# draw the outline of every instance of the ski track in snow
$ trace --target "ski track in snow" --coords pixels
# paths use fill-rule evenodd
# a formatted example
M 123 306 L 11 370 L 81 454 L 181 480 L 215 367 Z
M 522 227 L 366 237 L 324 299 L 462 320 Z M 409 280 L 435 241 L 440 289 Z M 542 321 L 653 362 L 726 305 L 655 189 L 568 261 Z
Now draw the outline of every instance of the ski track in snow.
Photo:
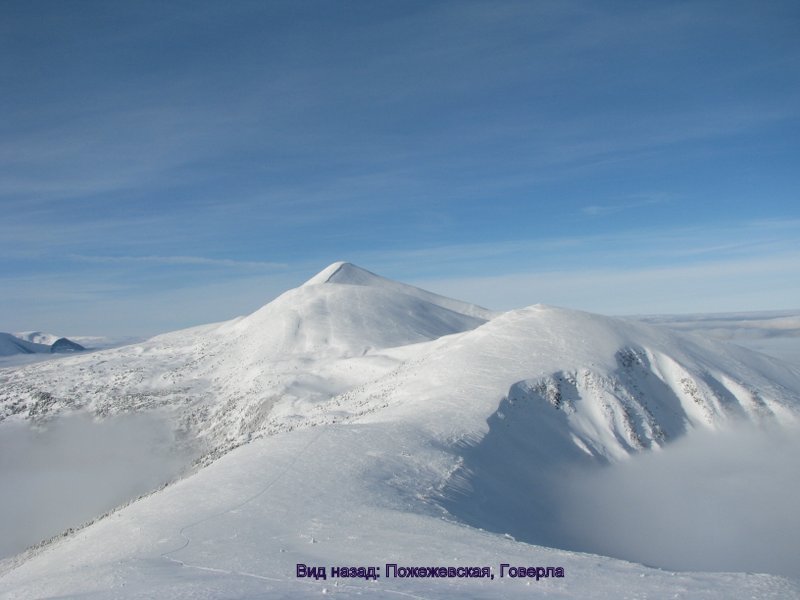
M 261 490 L 244 500 L 219 512 L 183 526 L 177 534 L 185 540 L 180 547 L 161 553 L 162 558 L 183 567 L 204 571 L 279 583 L 291 582 L 296 584 L 312 586 L 326 593 L 325 585 L 316 581 L 309 581 L 300 578 L 288 579 L 275 578 L 242 571 L 230 570 L 187 563 L 170 555 L 188 548 L 192 541 L 187 532 L 194 527 L 218 518 L 244 507 L 262 496 L 289 472 L 294 470 L 295 466 L 299 461 L 320 439 L 328 431 L 323 427 L 318 431 L 280 472 L 264 486 Z M 431 600 L 427 597 L 417 595 L 407 592 L 381 587 L 379 592 L 392 594 L 417 600 Z M 337 590 L 346 590 L 350 589 L 362 592 L 364 588 L 341 583 L 338 580 L 334 582 Z
M 185 549 L 191 544 L 191 538 L 185 533 L 190 529 L 228 514 L 249 504 L 263 495 L 276 483 L 288 473 L 318 439 L 325 434 L 326 430 L 321 428 L 293 458 L 289 463 L 264 486 L 261 490 L 244 500 L 223 510 L 181 527 L 177 534 L 185 540 L 180 547 L 161 553 L 161 557 L 167 560 L 178 563 L 183 566 L 207 570 L 215 570 L 221 572 L 229 572 L 221 569 L 213 569 L 196 565 L 192 565 L 168 556 Z M 283 580 L 242 573 L 243 575 L 276 581 Z

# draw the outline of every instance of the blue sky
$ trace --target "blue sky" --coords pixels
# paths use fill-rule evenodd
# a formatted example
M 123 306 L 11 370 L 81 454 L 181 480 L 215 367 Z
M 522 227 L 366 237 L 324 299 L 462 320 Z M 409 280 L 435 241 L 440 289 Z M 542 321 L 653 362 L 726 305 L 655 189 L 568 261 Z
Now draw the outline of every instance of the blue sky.
M 247 313 L 336 260 L 349 260 L 378 273 L 499 309 L 543 302 L 615 314 L 800 308 L 800 5 L 796 2 L 504 2 L 320 1 L 303 2 L 2 2 L 0 20 L 0 331 L 42 329 L 64 334 L 149 334 Z

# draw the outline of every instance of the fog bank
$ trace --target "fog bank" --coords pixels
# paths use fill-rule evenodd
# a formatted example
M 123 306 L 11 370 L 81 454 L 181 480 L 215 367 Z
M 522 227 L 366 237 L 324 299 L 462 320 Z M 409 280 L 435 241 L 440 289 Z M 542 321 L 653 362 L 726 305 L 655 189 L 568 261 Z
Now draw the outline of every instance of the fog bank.
M 660 451 L 642 454 L 622 463 L 598 469 L 574 471 L 561 480 L 556 496 L 565 547 L 626 559 L 673 570 L 734 571 L 766 572 L 800 577 L 800 512 L 797 507 L 800 494 L 800 432 L 796 429 L 761 429 L 738 427 L 730 431 L 714 433 L 694 433 Z
M 155 416 L 138 414 L 118 416 L 97 422 L 86 416 L 63 417 L 50 423 L 43 429 L 35 429 L 26 424 L 3 423 L 0 427 L 0 532 L 0 557 L 12 555 L 43 539 L 80 524 L 130 499 L 156 488 L 176 475 L 192 461 L 189 451 L 176 449 L 173 434 L 167 423 Z

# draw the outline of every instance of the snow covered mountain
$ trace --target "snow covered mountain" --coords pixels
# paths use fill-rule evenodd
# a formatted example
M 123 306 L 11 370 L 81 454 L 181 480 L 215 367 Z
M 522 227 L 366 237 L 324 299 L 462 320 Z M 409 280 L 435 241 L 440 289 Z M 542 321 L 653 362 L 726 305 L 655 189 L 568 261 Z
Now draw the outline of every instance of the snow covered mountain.
M 17 354 L 49 353 L 50 349 L 49 345 L 28 341 L 17 337 L 9 333 L 0 332 L 0 356 L 9 356 Z
M 633 564 L 515 542 L 558 544 L 558 535 L 535 517 L 548 479 L 556 469 L 613 464 L 638 453 L 662 448 L 694 431 L 724 429 L 738 422 L 792 426 L 800 414 L 800 373 L 788 365 L 748 350 L 636 322 L 540 305 L 501 314 L 385 279 L 348 263 L 336 263 L 247 317 L 159 336 L 141 344 L 0 372 L 0 434 L 8 423 L 46 423 L 58 415 L 81 410 L 100 417 L 129 412 L 156 414 L 171 425 L 178 444 L 202 445 L 204 456 L 194 474 L 80 531 L 7 562 L 0 572 L 0 592 L 22 597 L 62 594 L 191 597 L 199 593 L 237 598 L 258 593 L 285 598 L 320 592 L 381 597 L 514 597 L 532 594 L 524 581 L 497 577 L 497 581 L 433 580 L 323 581 L 296 578 L 295 565 L 491 565 L 496 574 L 501 564 L 565 567 L 571 578 L 534 581 L 540 594 L 619 598 L 619 593 L 671 595 L 682 590 L 701 597 L 799 597 L 798 584 L 773 576 L 668 573 Z
M 38 331 L 29 331 L 11 334 L 16 337 L 25 341 L 52 346 L 56 342 L 60 339 L 68 339 L 68 341 L 76 343 L 87 349 L 102 349 L 120 346 L 141 341 L 143 338 L 123 337 L 91 336 L 83 335 L 64 337 L 50 333 L 46 333 Z
M 27 332 L 12 334 L 0 332 L 0 356 L 10 356 L 20 354 L 56 354 L 82 351 L 86 349 L 79 344 L 66 338 L 40 332 Z
M 348 263 L 334 263 L 298 288 L 288 291 L 248 317 L 159 336 L 143 343 L 49 364 L 40 364 L 3 373 L 0 395 L 0 419 L 29 414 L 40 420 L 66 410 L 85 409 L 99 416 L 156 408 L 171 412 L 185 434 L 206 440 L 214 455 L 259 435 L 338 418 L 347 418 L 392 407 L 384 398 L 393 397 L 393 405 L 404 406 L 421 398 L 442 397 L 443 401 L 424 403 L 439 414 L 465 384 L 472 392 L 462 408 L 470 426 L 477 412 L 484 419 L 497 409 L 499 399 L 541 398 L 564 415 L 563 425 L 587 454 L 617 459 L 632 451 L 659 445 L 693 427 L 715 427 L 736 416 L 756 420 L 768 415 L 788 416 L 800 386 L 795 372 L 754 353 L 638 323 L 539 305 L 495 316 L 491 311 L 387 280 Z
M 335 263 L 301 286 L 285 293 L 248 317 L 159 336 L 144 343 L 85 356 L 57 365 L 39 364 L 0 375 L 0 419 L 27 414 L 40 421 L 67 410 L 84 409 L 101 416 L 146 409 L 161 409 L 171 412 L 183 435 L 206 440 L 212 457 L 249 439 L 251 435 L 294 427 L 293 405 L 311 406 L 390 370 L 402 362 L 402 348 L 478 327 L 493 315 L 490 311 L 387 280 L 347 263 Z M 271 410 L 279 399 L 282 411 Z

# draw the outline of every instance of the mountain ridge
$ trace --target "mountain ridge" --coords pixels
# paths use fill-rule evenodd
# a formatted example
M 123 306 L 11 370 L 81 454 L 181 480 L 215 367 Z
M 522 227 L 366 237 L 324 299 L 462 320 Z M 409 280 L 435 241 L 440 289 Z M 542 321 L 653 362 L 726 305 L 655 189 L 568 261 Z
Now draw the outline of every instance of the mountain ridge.
M 611 398 L 617 391 L 625 397 L 612 403 L 628 434 L 611 427 L 612 437 L 628 439 L 622 448 L 650 447 L 659 428 L 637 397 L 636 386 L 648 388 L 652 403 L 661 393 L 695 425 L 702 423 L 699 414 L 725 416 L 719 397 L 736 399 L 729 405 L 749 406 L 747 386 L 728 371 L 747 373 L 748 380 L 776 393 L 767 398 L 775 410 L 782 411 L 798 378 L 766 357 L 645 324 L 539 304 L 483 319 L 472 315 L 490 311 L 383 278 L 344 261 L 331 264 L 299 287 L 288 291 L 250 315 L 232 321 L 159 336 L 141 344 L 60 360 L 57 368 L 40 363 L 5 375 L 6 390 L 0 392 L 0 419 L 27 413 L 45 415 L 77 409 L 108 415 L 124 410 L 165 408 L 181 415 L 182 429 L 202 438 L 213 437 L 216 454 L 255 435 L 294 427 L 323 410 L 325 403 L 360 397 L 362 386 L 381 386 L 380 377 L 396 372 L 393 378 L 418 369 L 417 395 L 428 397 L 434 384 L 459 373 L 486 372 L 485 381 L 494 381 L 485 411 L 508 395 L 510 388 L 529 380 L 553 389 L 555 378 L 589 372 Z M 641 366 L 658 388 L 639 382 L 630 390 L 613 375 L 624 359 Z M 363 398 L 354 414 L 380 405 Z M 609 452 L 621 457 L 620 445 L 608 442 Z M 721 365 L 706 359 L 708 354 L 725 357 Z M 638 444 L 630 430 L 647 439 Z M 86 390 L 76 398 L 70 389 Z M 742 367 L 742 360 L 758 368 Z M 463 356 L 463 364 L 452 360 Z M 649 423 L 644 430 L 637 423 Z

